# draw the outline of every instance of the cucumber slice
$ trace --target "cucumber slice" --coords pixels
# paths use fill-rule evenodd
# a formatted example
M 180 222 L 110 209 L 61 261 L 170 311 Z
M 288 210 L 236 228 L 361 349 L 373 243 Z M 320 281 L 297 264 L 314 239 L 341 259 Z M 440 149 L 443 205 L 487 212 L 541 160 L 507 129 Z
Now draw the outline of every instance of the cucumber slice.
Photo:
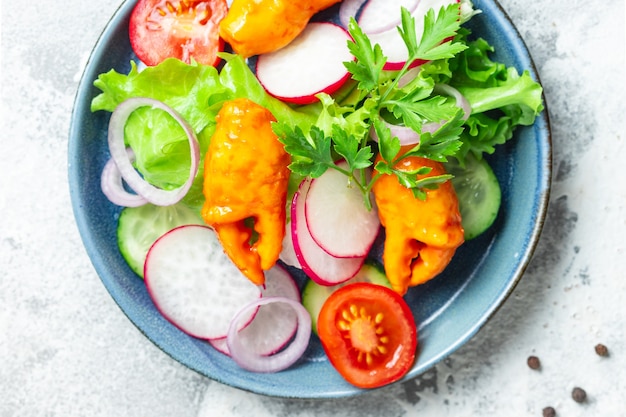
M 179 203 L 171 206 L 157 206 L 149 204 L 138 207 L 127 207 L 122 210 L 118 221 L 117 240 L 120 252 L 125 260 L 134 272 L 143 278 L 144 274 L 144 264 L 148 251 L 154 242 L 162 235 L 176 227 L 191 224 L 205 225 L 204 221 L 198 213 L 184 204 Z
M 312 322 L 312 328 L 315 334 L 317 334 L 317 318 L 322 307 L 327 298 L 337 289 L 349 284 L 359 282 L 367 282 L 392 288 L 386 276 L 382 267 L 372 261 L 368 260 L 363 265 L 357 274 L 352 278 L 339 284 L 332 286 L 326 286 L 320 285 L 309 279 L 305 285 L 302 294 L 302 304 L 311 316 Z
M 473 239 L 483 233 L 492 225 L 496 218 L 501 204 L 501 190 L 496 176 L 485 159 L 478 159 L 469 153 L 465 159 L 465 167 L 461 166 L 455 159 L 445 163 L 446 170 L 455 177 L 451 181 L 457 194 L 462 221 L 465 234 L 465 240 Z

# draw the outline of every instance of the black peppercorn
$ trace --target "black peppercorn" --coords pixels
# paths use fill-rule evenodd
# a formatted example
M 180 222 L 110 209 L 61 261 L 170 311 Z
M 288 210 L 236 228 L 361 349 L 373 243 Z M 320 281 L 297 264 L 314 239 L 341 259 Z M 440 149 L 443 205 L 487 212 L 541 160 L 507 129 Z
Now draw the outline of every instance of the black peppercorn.
M 527 363 L 530 368 L 534 370 L 538 370 L 541 366 L 539 358 L 535 356 L 529 356 L 527 360 Z
M 608 348 L 603 344 L 600 343 L 595 346 L 595 351 L 598 355 L 602 357 L 605 357 L 609 356 Z
M 555 417 L 556 415 L 556 411 L 553 407 L 549 406 L 550 407 L 545 407 L 543 410 L 543 417 Z
M 581 403 L 585 402 L 587 397 L 586 391 L 579 387 L 575 387 L 572 391 L 572 397 L 576 402 Z

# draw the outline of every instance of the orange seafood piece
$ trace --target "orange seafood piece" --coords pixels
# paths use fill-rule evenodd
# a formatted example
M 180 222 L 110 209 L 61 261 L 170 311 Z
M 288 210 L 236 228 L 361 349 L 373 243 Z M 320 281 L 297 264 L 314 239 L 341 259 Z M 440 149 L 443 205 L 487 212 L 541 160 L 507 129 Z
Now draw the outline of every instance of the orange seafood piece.
M 340 1 L 339 0 L 234 0 L 227 15 L 220 23 L 220 36 L 229 43 L 235 52 L 245 58 L 255 55 L 271 52 L 280 49 L 292 41 L 305 27 L 311 17 L 316 13 Z
M 421 284 L 437 276 L 448 265 L 456 250 L 464 241 L 464 233 L 456 194 L 450 181 L 440 184 L 437 189 L 427 191 L 427 198 L 423 200 L 415 198 L 411 190 L 400 184 L 395 175 L 384 174 L 374 183 L 373 190 L 381 223 L 385 228 L 386 235 L 383 254 L 383 260 L 388 278 L 394 290 L 403 296 L 409 287 Z M 425 176 L 442 175 L 446 173 L 442 164 L 425 158 L 417 157 L 408 157 L 396 164 L 397 169 L 412 171 L 424 166 L 431 167 L 431 172 Z
M 271 129 L 271 122 L 276 120 L 268 110 L 247 99 L 236 99 L 225 103 L 217 116 L 217 126 L 212 138 L 205 158 L 203 191 L 206 199 L 202 209 L 202 218 L 214 228 L 227 254 L 237 267 L 256 285 L 264 284 L 264 270 L 270 269 L 278 260 L 285 231 L 286 205 L 290 157 Z

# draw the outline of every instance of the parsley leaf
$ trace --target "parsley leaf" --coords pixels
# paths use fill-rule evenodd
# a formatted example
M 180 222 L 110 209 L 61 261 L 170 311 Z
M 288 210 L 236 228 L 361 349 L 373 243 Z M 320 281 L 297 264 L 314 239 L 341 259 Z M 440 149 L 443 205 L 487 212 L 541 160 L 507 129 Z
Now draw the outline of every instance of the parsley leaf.
M 279 139 L 284 146 L 286 151 L 292 156 L 292 161 L 289 167 L 294 173 L 303 176 L 309 176 L 313 178 L 319 177 L 326 171 L 328 167 L 334 165 L 331 150 L 331 139 L 325 135 L 318 127 L 312 125 L 308 138 L 298 125 L 293 130 L 287 123 L 274 123 L 273 128 Z
M 409 49 L 409 56 L 416 59 L 429 60 L 436 60 L 454 57 L 458 53 L 466 49 L 466 45 L 460 42 L 452 42 L 453 38 L 460 28 L 460 21 L 458 17 L 459 9 L 458 3 L 454 3 L 440 9 L 436 16 L 434 9 L 430 9 L 425 16 L 424 23 L 423 33 L 419 43 L 404 39 Z M 405 36 L 410 36 L 411 32 L 406 25 L 415 25 L 414 18 L 404 16 L 410 13 L 404 8 L 402 22 L 402 29 Z
M 345 62 L 344 65 L 352 75 L 353 79 L 359 82 L 358 88 L 363 91 L 369 91 L 373 90 L 378 86 L 381 73 L 386 62 L 386 58 L 383 54 L 381 47 L 377 44 L 372 47 L 371 41 L 364 33 L 352 17 L 348 28 L 353 40 L 348 42 L 348 47 L 350 51 L 357 60 Z
M 331 95 L 321 94 L 315 108 L 319 115 L 316 125 L 306 132 L 286 126 L 278 126 L 275 131 L 292 157 L 291 170 L 301 175 L 317 177 L 328 169 L 336 169 L 346 174 L 364 193 L 365 204 L 369 206 L 369 193 L 374 182 L 382 174 L 395 175 L 400 183 L 412 190 L 415 196 L 423 199 L 425 191 L 449 179 L 448 175 L 422 178 L 431 169 L 425 168 L 408 172 L 395 168 L 402 159 L 411 156 L 420 156 L 442 162 L 459 150 L 463 121 L 455 100 L 438 94 L 435 87 L 441 78 L 449 77 L 450 71 L 446 61 L 466 48 L 465 44 L 457 41 L 456 33 L 460 28 L 458 3 L 454 3 L 440 9 L 437 13 L 432 9 L 424 16 L 423 31 L 419 35 L 414 18 L 406 8 L 401 8 L 401 24 L 397 31 L 407 47 L 408 59 L 400 71 L 388 71 L 383 69 L 387 60 L 380 46 L 373 43 L 352 18 L 348 27 L 352 40 L 348 41 L 348 47 L 355 59 L 344 64 L 357 88 L 341 95 L 338 103 Z M 410 127 L 421 136 L 420 142 L 412 148 L 402 147 L 399 139 L 393 136 L 385 121 Z M 378 174 L 370 178 L 362 171 L 373 165 L 374 153 L 369 143 L 372 130 L 377 134 L 380 157 L 375 166 Z M 399 83 L 416 59 L 429 61 L 409 83 Z M 347 161 L 348 169 L 339 168 L 334 159 Z
M 360 149 L 360 141 L 356 138 L 348 134 L 345 130 L 341 129 L 338 125 L 334 125 L 332 140 L 334 143 L 334 150 L 343 157 L 352 171 L 366 168 L 372 165 L 372 159 L 374 155 L 371 150 L 371 146 L 365 146 Z

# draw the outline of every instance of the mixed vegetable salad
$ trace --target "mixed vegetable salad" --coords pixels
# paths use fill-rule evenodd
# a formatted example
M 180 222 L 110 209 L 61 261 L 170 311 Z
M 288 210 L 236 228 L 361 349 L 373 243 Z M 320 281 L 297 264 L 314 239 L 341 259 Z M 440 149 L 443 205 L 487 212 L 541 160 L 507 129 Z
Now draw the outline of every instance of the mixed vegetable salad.
M 500 186 L 484 156 L 511 138 L 517 126 L 531 125 L 543 108 L 541 86 L 530 77 L 491 59 L 493 48 L 463 25 L 478 12 L 468 0 L 326 0 L 310 1 L 138 0 L 130 19 L 129 36 L 137 60 L 126 75 L 112 70 L 99 76 L 94 85 L 102 92 L 92 100 L 92 111 L 111 111 L 108 139 L 111 158 L 102 172 L 102 190 L 112 203 L 122 206 L 117 232 L 120 251 L 131 268 L 144 282 L 157 309 L 183 332 L 206 341 L 250 372 L 278 372 L 298 362 L 312 337 L 319 338 L 331 364 L 349 383 L 362 388 L 375 388 L 401 379 L 414 364 L 418 339 L 415 320 L 403 297 L 412 288 L 434 278 L 444 270 L 460 245 L 489 229 L 500 207 Z M 297 283 L 289 273 L 295 268 L 305 272 L 308 282 Z M 382 257 L 373 256 L 373 246 L 382 238 Z

